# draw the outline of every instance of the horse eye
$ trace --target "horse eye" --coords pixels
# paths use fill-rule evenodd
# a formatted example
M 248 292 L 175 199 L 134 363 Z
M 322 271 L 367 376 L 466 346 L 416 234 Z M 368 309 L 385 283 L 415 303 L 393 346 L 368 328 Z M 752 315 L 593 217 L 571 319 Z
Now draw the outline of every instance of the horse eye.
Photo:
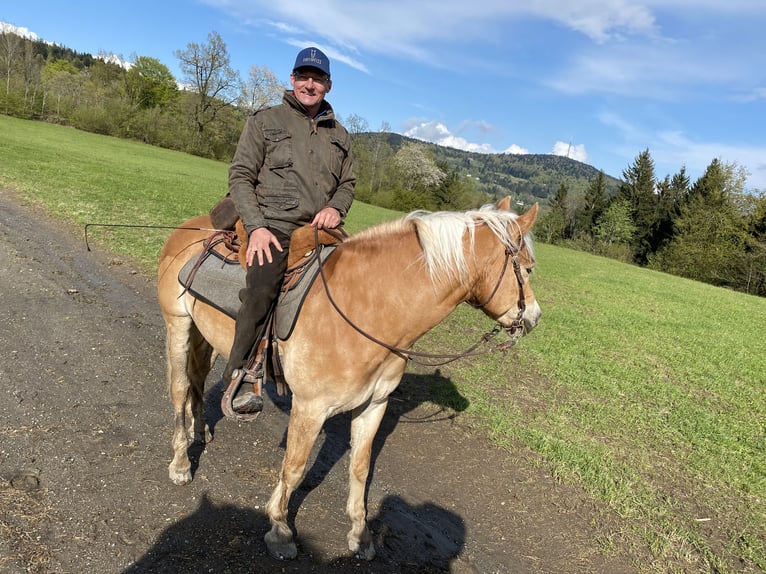
M 531 273 L 535 270 L 534 269 L 533 267 L 527 267 L 526 270 L 527 274 L 533 274 Z

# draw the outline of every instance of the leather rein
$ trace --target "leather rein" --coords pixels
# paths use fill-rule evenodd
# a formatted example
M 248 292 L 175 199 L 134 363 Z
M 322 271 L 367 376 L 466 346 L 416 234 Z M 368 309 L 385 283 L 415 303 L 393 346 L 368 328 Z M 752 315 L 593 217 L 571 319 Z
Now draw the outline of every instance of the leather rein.
M 519 310 L 517 316 L 509 327 L 504 327 L 498 322 L 493 329 L 485 334 L 474 344 L 462 352 L 445 354 L 420 352 L 390 345 L 368 333 L 353 322 L 340 308 L 331 295 L 324 270 L 324 261 L 319 255 L 322 247 L 318 237 L 319 230 L 315 227 L 315 248 L 318 258 L 319 271 L 325 292 L 332 306 L 345 322 L 362 336 L 406 360 L 425 366 L 441 366 L 455 361 L 462 358 L 482 355 L 497 351 L 506 352 L 521 338 L 525 329 L 523 317 L 526 306 L 523 287 L 523 278 L 518 256 L 524 246 L 524 240 L 523 235 L 519 246 L 516 250 L 507 245 L 505 249 L 505 257 L 502 269 L 494 288 L 486 300 L 480 303 L 465 302 L 475 308 L 482 308 L 489 304 L 497 293 L 507 271 L 509 259 L 511 261 L 518 284 L 519 294 L 517 305 Z M 479 346 L 487 343 L 502 330 L 506 331 L 511 339 L 492 348 L 476 351 Z M 425 362 L 415 359 L 414 357 L 440 361 L 438 362 Z

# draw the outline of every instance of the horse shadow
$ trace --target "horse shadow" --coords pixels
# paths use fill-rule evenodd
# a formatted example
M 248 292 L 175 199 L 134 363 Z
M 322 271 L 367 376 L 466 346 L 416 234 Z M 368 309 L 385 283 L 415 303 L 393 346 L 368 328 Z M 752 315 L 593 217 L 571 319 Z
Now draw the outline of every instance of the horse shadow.
M 329 573 L 360 572 L 360 561 L 351 555 L 322 561 L 315 558 L 322 555 L 319 549 L 299 539 L 299 556 L 291 562 L 278 561 L 270 557 L 261 534 L 269 528 L 268 517 L 262 512 L 227 504 L 216 504 L 205 495 L 193 513 L 165 529 L 144 555 L 123 570 L 121 574 L 160 574 L 224 572 L 232 574 L 259 572 L 306 572 Z M 370 574 L 404 572 L 449 572 L 451 563 L 460 555 L 465 543 L 466 529 L 463 520 L 455 514 L 432 504 L 413 507 L 398 497 L 390 496 L 383 500 L 378 515 L 370 520 L 377 551 L 375 560 L 365 564 L 363 571 Z

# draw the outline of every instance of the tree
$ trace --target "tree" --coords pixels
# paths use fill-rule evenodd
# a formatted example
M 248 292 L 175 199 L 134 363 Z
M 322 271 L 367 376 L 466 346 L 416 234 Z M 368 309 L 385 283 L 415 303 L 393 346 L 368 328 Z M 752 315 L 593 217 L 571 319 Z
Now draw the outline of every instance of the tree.
M 11 74 L 20 56 L 23 46 L 21 38 L 17 35 L 9 32 L 2 32 L 0 35 L 0 63 L 3 67 L 3 71 L 6 79 L 6 84 L 5 113 L 8 114 L 8 103 L 10 91 Z
M 230 59 L 225 43 L 217 32 L 209 32 L 207 44 L 189 43 L 186 50 L 179 50 L 174 53 L 180 62 L 180 68 L 184 75 L 184 82 L 192 94 L 192 112 L 195 131 L 195 138 L 192 149 L 198 153 L 203 151 L 203 134 L 208 127 L 216 121 L 220 111 L 235 102 L 241 94 L 239 74 L 230 66 Z
M 644 265 L 654 248 L 653 242 L 656 226 L 656 211 L 657 197 L 655 193 L 655 180 L 654 163 L 647 148 L 638 155 L 631 166 L 623 171 L 623 180 L 618 190 L 618 195 L 629 202 L 631 217 L 636 228 L 633 240 L 633 252 L 635 262 Z
M 477 193 L 472 179 L 468 178 L 461 174 L 458 170 L 450 168 L 447 162 L 443 161 L 436 164 L 446 175 L 440 185 L 433 190 L 432 196 L 434 200 L 435 209 L 460 211 L 475 207 L 480 204 L 488 202 L 490 198 L 482 194 Z
M 279 103 L 286 88 L 286 87 L 277 77 L 272 70 L 265 66 L 256 66 L 254 65 L 250 67 L 247 80 L 242 84 L 241 95 L 239 102 L 240 107 L 252 113 L 259 110 Z
M 157 59 L 145 56 L 139 56 L 125 75 L 125 88 L 132 108 L 140 109 L 148 109 L 156 107 L 165 107 L 176 98 L 178 91 L 176 80 L 168 68 Z
M 356 136 L 369 131 L 369 124 L 365 118 L 356 114 L 351 114 L 341 121 L 350 134 L 352 141 L 356 139 Z
M 568 205 L 569 190 L 562 180 L 553 198 L 549 199 L 549 210 L 545 215 L 540 218 L 537 228 L 548 243 L 554 243 L 571 238 L 571 232 L 572 228 Z
M 390 125 L 386 122 L 383 122 L 378 133 L 374 139 L 374 144 L 371 148 L 370 163 L 370 182 L 369 187 L 371 195 L 378 193 L 381 187 L 383 167 L 386 163 L 393 155 L 393 151 L 391 147 L 385 139 L 387 133 L 391 131 Z
M 630 212 L 630 206 L 627 200 L 623 198 L 617 198 L 611 202 L 596 222 L 594 229 L 594 236 L 598 245 L 597 252 L 618 259 L 632 259 L 632 253 L 629 248 L 636 230 Z
M 45 102 L 49 93 L 55 96 L 56 100 L 56 116 L 59 121 L 73 105 L 80 90 L 81 83 L 78 69 L 67 60 L 60 59 L 48 62 L 44 67 L 41 74 L 43 84 L 45 91 L 43 102 L 43 112 L 44 114 Z
M 757 190 L 748 194 L 744 194 L 743 198 L 746 204 L 744 208 L 746 222 L 747 240 L 741 262 L 742 290 L 746 292 L 762 296 L 766 295 L 766 192 Z
M 402 177 L 400 191 L 394 208 L 406 211 L 419 208 L 428 209 L 435 209 L 435 203 L 432 196 L 433 191 L 445 180 L 446 174 L 436 163 L 426 146 L 416 143 L 405 143 L 394 156 L 394 163 Z
M 681 208 L 681 214 L 675 222 L 677 232 L 672 241 L 649 262 L 651 266 L 664 271 L 715 285 L 741 288 L 743 280 L 739 263 L 747 242 L 746 226 L 737 204 L 744 185 L 741 174 L 734 165 L 725 165 L 715 158 L 692 187 L 687 201 Z
M 654 252 L 659 251 L 670 242 L 675 234 L 675 221 L 680 215 L 681 206 L 686 202 L 689 191 L 690 182 L 685 166 L 671 178 L 667 175 L 664 180 L 657 184 L 657 205 L 655 231 L 652 242 Z
M 575 226 L 578 231 L 585 235 L 594 236 L 594 226 L 603 214 L 608 202 L 606 191 L 606 178 L 602 169 L 591 182 L 585 192 L 583 199 L 583 204 L 581 209 L 577 211 L 575 218 Z

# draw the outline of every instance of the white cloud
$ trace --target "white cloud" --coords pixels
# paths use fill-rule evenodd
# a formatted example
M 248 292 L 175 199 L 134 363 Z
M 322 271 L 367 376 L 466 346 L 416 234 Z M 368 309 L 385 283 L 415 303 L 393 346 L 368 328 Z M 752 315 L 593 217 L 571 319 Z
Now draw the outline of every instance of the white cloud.
M 642 3 L 625 0 L 581 0 L 577 2 L 554 0 L 544 0 L 527 5 L 527 15 L 555 21 L 578 32 L 599 43 L 627 34 L 654 35 L 657 30 L 655 19 L 648 7 Z
M 557 141 L 553 146 L 551 154 L 559 156 L 562 156 L 585 163 L 588 163 L 588 158 L 584 143 L 575 145 L 570 142 Z
M 40 39 L 35 33 L 24 27 L 18 27 L 6 22 L 0 21 L 0 33 L 12 33 L 22 37 L 27 38 L 31 40 L 36 41 Z
M 748 39 L 727 17 L 757 17 L 766 13 L 766 3 L 762 0 L 582 0 L 537 0 L 533 2 L 442 0 L 390 0 L 384 3 L 317 0 L 312 10 L 306 10 L 304 0 L 203 0 L 251 26 L 276 28 L 288 43 L 303 46 L 314 37 L 332 58 L 368 73 L 374 73 L 377 56 L 421 63 L 435 68 L 484 67 L 492 71 L 508 65 L 508 55 L 520 48 L 507 40 L 530 26 L 549 23 L 548 29 L 559 29 L 557 36 L 568 38 L 569 47 L 550 45 L 551 53 L 561 53 L 555 60 L 562 71 L 539 74 L 547 85 L 570 95 L 594 92 L 669 99 L 681 88 L 695 89 L 713 84 L 734 86 L 737 81 L 744 92 L 753 79 L 752 57 L 738 57 L 743 53 L 758 53 L 758 44 L 748 44 Z M 491 48 L 495 55 L 476 57 L 473 51 L 477 44 Z M 749 40 L 756 43 L 761 36 L 755 31 Z M 726 37 L 738 33 L 736 43 Z M 574 34 L 561 34 L 561 27 Z
M 521 147 L 516 144 L 512 144 L 512 145 L 505 149 L 502 153 L 510 154 L 525 155 L 530 153 L 528 149 Z
M 404 131 L 403 135 L 444 146 L 471 152 L 488 154 L 493 153 L 500 153 L 490 143 L 478 143 L 472 142 L 461 136 L 452 133 L 444 123 L 437 121 L 425 121 L 415 120 Z M 476 125 L 480 131 L 492 131 L 493 127 L 485 122 L 465 122 L 460 129 L 464 129 L 468 125 Z M 514 144 L 501 153 L 526 154 L 530 153 L 523 147 Z
M 651 35 L 656 33 L 655 17 L 645 3 L 633 0 L 544 0 L 522 3 L 505 0 L 485 0 L 481 2 L 466 2 L 462 0 L 425 0 L 418 2 L 407 0 L 390 0 L 384 3 L 357 2 L 352 3 L 341 0 L 319 0 L 311 11 L 306 9 L 304 0 L 238 0 L 204 0 L 209 4 L 231 13 L 239 21 L 258 26 L 268 26 L 297 35 L 324 38 L 324 43 L 337 46 L 340 51 L 357 50 L 431 63 L 438 66 L 442 60 L 434 53 L 433 42 L 463 43 L 477 40 L 503 42 L 513 25 L 521 25 L 530 20 L 551 20 L 599 43 L 625 34 Z

